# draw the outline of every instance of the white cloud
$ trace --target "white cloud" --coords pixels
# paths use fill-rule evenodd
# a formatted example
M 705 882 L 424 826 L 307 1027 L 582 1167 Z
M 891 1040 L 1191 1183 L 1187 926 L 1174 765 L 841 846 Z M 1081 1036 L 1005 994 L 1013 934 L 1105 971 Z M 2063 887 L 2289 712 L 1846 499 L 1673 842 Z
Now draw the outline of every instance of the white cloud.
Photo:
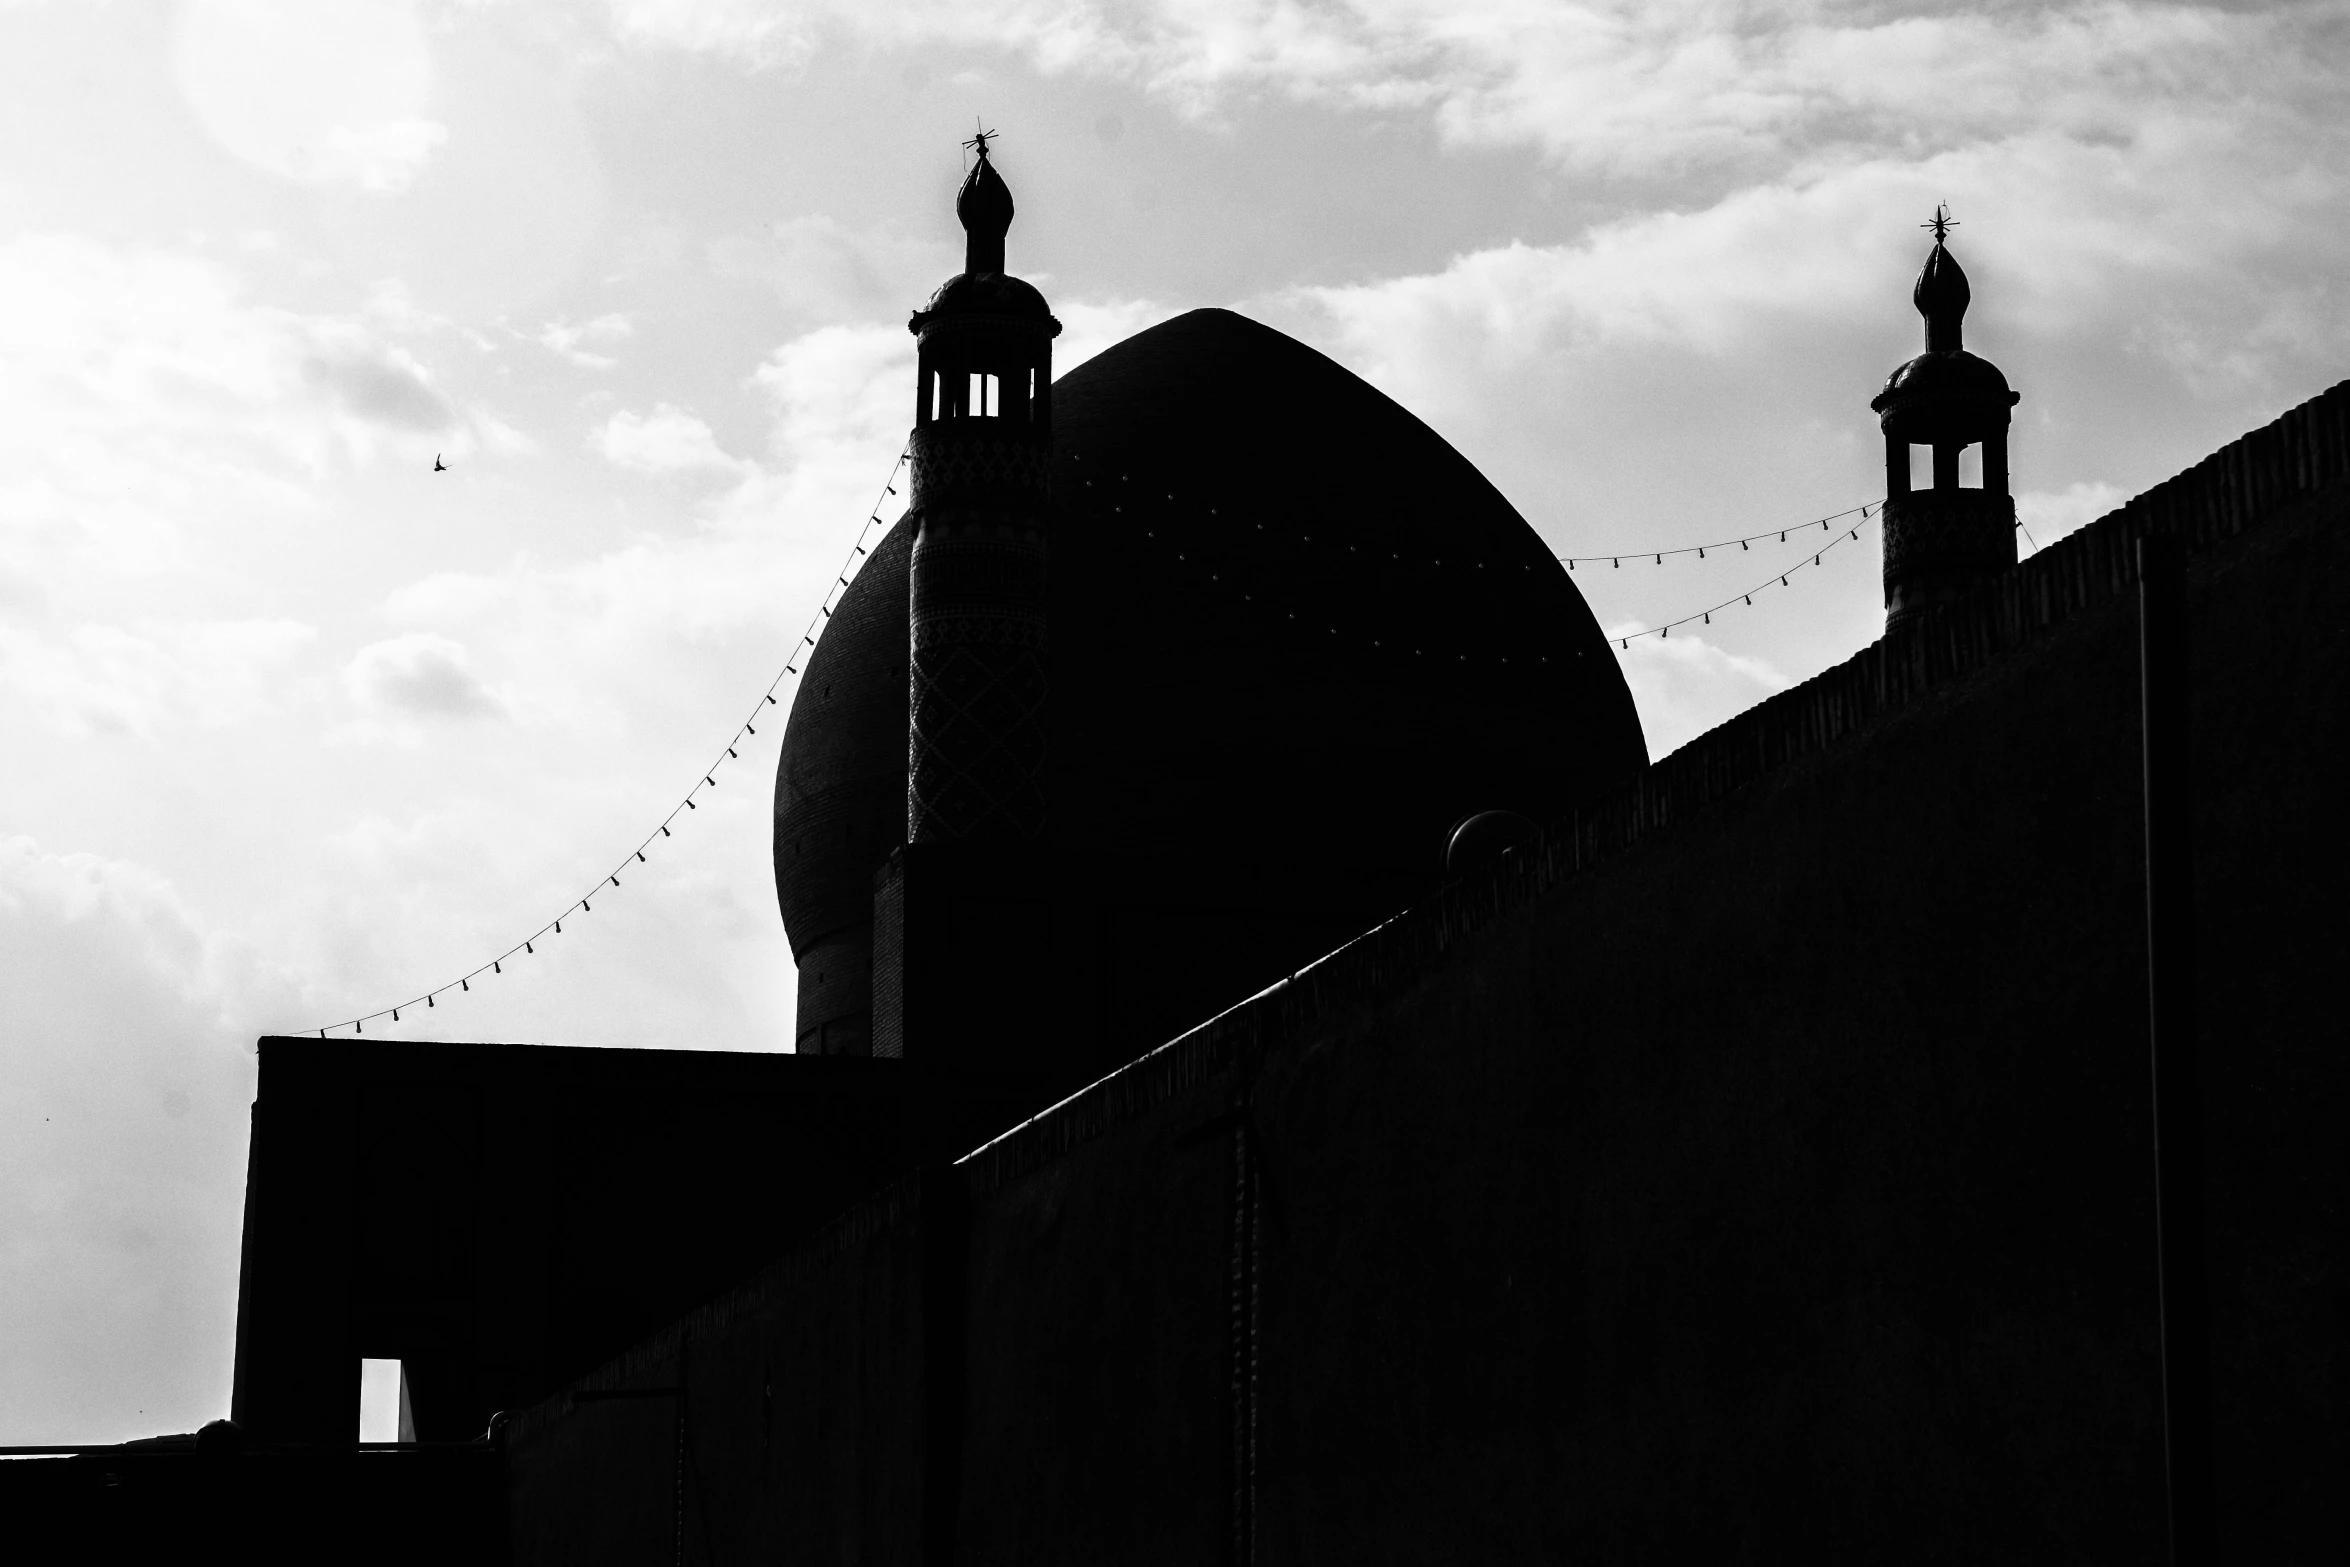
M 234 269 L 201 253 L 114 246 L 66 235 L 34 235 L 0 244 L 0 297 L 40 305 L 0 311 L 0 593 L 0 686 L 25 697 L 33 714 L 67 735 L 126 733 L 150 740 L 170 730 L 239 723 L 284 711 L 298 700 L 314 626 L 281 610 L 262 569 L 290 531 L 322 523 L 334 483 L 387 457 L 424 467 L 436 449 L 459 455 L 503 430 L 486 412 L 464 413 L 416 351 L 379 323 L 396 318 L 426 333 L 435 327 L 383 288 L 356 314 L 304 313 L 249 301 Z
M 1533 5 L 1519 0 L 1408 0 L 1304 5 L 1281 1 L 1038 4 L 1035 0 L 934 0 L 881 7 L 775 0 L 614 0 L 614 27 L 625 38 L 726 54 L 763 66 L 802 58 L 827 30 L 886 45 L 1014 49 L 1044 71 L 1131 81 L 1195 114 L 1210 114 L 1235 95 L 1267 90 L 1365 111 L 1419 111 L 1461 143 L 1535 146 L 1566 165 L 1613 173 L 1780 169 L 1807 158 L 1901 145 L 1920 155 L 2039 123 L 2107 136 L 2149 98 L 2191 98 L 2234 113 L 2256 96 L 2339 95 L 2321 61 L 2331 7 L 2256 14 L 2090 0 L 2059 6 L 1896 14 L 1765 0 L 1621 0 Z
M 356 129 L 337 124 L 327 137 L 327 155 L 318 166 L 333 177 L 346 177 L 372 193 L 395 193 L 406 189 L 436 149 L 449 139 L 446 126 L 423 118 L 382 121 Z
M 112 1441 L 194 1426 L 227 1412 L 251 1058 L 242 1047 L 255 1012 L 290 999 L 293 990 L 239 943 L 214 930 L 151 870 L 93 855 L 47 853 L 27 837 L 0 838 L 0 950 L 9 953 L 9 978 L 0 995 L 0 1255 L 0 1415 L 0 1440 L 19 1442 Z
M 901 319 L 909 302 L 921 299 L 940 282 L 937 245 L 884 232 L 854 229 L 820 212 L 775 222 L 759 233 L 727 235 L 709 243 L 707 253 L 712 270 L 721 277 L 758 279 L 769 285 L 786 304 L 816 319 Z
M 547 323 L 536 339 L 551 351 L 581 367 L 595 369 L 609 369 L 618 362 L 616 358 L 591 352 L 582 346 L 589 343 L 608 344 L 627 338 L 634 332 L 631 319 L 626 313 L 609 313 L 576 325 L 560 320 Z
M 502 716 L 507 708 L 474 673 L 464 644 L 428 632 L 414 632 L 364 647 L 351 660 L 344 675 L 347 692 L 362 710 L 372 714 L 411 719 L 472 719 Z
M 2131 496 L 2118 486 L 2100 481 L 2078 482 L 2059 492 L 2035 491 L 2019 493 L 2015 496 L 2019 521 L 2028 536 L 2024 554 L 2044 547 L 2123 506 Z
M 429 45 L 412 6 L 397 0 L 191 0 L 179 13 L 174 61 L 179 89 L 199 122 L 227 151 L 272 173 L 303 182 L 352 185 L 377 195 L 403 191 L 448 136 L 445 126 L 427 116 L 433 76 Z
M 772 432 L 759 459 L 728 457 L 701 419 L 672 405 L 616 415 L 594 433 L 593 444 L 608 460 L 647 474 L 705 474 L 727 481 L 698 500 L 692 526 L 680 532 L 645 532 L 585 558 L 547 559 L 521 554 L 498 572 L 435 571 L 391 593 L 383 605 L 387 620 L 439 635 L 462 636 L 473 657 L 500 671 L 499 700 L 529 715 L 542 748 L 565 734 L 604 738 L 676 703 L 663 685 L 712 646 L 733 649 L 735 678 L 755 681 L 740 693 L 745 705 L 792 651 L 802 625 L 815 617 L 878 501 L 886 523 L 904 502 L 880 493 L 903 439 L 913 343 L 900 325 L 823 328 L 792 339 L 765 356 L 748 381 L 767 406 Z
M 710 427 L 697 416 L 665 402 L 647 416 L 624 410 L 614 414 L 594 435 L 592 442 L 605 459 L 620 467 L 647 474 L 669 474 L 699 470 L 738 472 L 744 466 L 721 450 Z
M 209 515 L 302 514 L 311 510 L 310 482 L 335 460 L 363 462 L 383 450 L 418 458 L 442 443 L 461 450 L 466 421 L 415 353 L 358 318 L 299 313 L 244 300 L 238 277 L 202 255 L 109 246 L 74 236 L 45 235 L 0 244 L 0 298 L 40 301 L 40 308 L 0 311 L 0 520 L 19 557 L 102 559 L 114 569 L 181 570 L 188 563 L 178 544 L 192 522 Z
M 767 0 L 611 0 L 614 29 L 625 38 L 691 50 L 724 52 L 761 67 L 800 61 L 814 48 L 811 7 L 775 4 Z
M 1053 308 L 1064 329 L 1053 345 L 1053 368 L 1056 379 L 1098 354 L 1167 317 L 1166 308 L 1147 300 L 1077 301 L 1057 302 Z
M 296 699 L 297 661 L 316 638 L 313 626 L 288 620 L 190 621 L 141 624 L 139 628 L 84 623 L 56 636 L 0 622 L 0 685 L 23 697 L 37 714 L 65 735 L 113 733 L 152 739 L 173 728 L 235 724 L 280 710 Z
M 1728 652 L 1699 635 L 1683 633 L 1667 637 L 1636 637 L 1617 654 L 1638 709 L 1652 760 L 1657 760 L 1793 682 L 1765 659 Z M 1642 628 L 1635 622 L 1608 627 L 1610 637 L 1631 636 Z
M 450 400 L 434 386 L 429 371 L 407 350 L 370 339 L 370 335 L 341 323 L 312 323 L 309 327 L 310 348 L 300 364 L 304 378 L 330 391 L 340 407 L 362 420 L 396 431 L 445 436 L 457 434 L 463 422 Z

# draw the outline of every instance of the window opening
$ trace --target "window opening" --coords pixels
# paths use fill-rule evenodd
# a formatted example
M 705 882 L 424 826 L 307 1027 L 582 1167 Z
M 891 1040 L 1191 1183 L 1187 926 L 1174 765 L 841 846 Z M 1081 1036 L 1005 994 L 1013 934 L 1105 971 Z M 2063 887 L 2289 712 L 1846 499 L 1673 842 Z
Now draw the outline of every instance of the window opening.
M 359 1365 L 360 1383 L 358 1442 L 412 1442 L 415 1436 L 401 1360 L 394 1359 L 362 1358 Z

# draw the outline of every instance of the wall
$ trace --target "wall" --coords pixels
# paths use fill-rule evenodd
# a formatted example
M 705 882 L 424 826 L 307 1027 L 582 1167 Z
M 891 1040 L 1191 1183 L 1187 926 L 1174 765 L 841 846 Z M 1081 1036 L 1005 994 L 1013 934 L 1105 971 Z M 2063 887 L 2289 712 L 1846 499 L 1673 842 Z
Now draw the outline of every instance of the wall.
M 264 1038 L 249 1171 L 234 1416 L 255 1438 L 348 1443 L 356 1433 L 359 1357 L 403 1359 L 424 1439 L 479 1437 L 494 1411 L 523 1409 L 754 1270 L 867 1194 L 925 1161 L 945 1158 L 1042 1103 L 1033 1078 L 836 1058 Z
M 495 1567 L 506 1560 L 502 1524 L 503 1465 L 487 1444 L 404 1450 L 292 1451 L 251 1444 L 229 1453 L 198 1451 L 196 1436 L 186 1435 L 98 1449 L 77 1456 L 0 1461 L 0 1517 L 5 1517 L 10 1560 L 29 1563 L 162 1561 L 205 1556 L 245 1564 L 312 1564 L 323 1560 L 354 1567 L 404 1567 L 427 1560 L 439 1567 Z
M 2218 1401 L 2220 1523 L 2227 1560 L 2337 1561 L 2350 1541 L 2337 1477 L 2350 1469 L 2350 1397 L 2341 1362 L 2350 1073 L 2337 1043 L 2350 689 L 2350 396 L 2338 389 L 1951 609 L 1700 740 L 1489 876 L 1464 882 L 930 1177 L 918 1202 L 896 1193 L 598 1374 L 589 1391 L 689 1365 L 696 1403 L 673 1444 L 704 1467 L 581 1436 L 596 1403 L 546 1403 L 515 1427 L 515 1541 L 525 1559 L 642 1559 L 549 1530 L 585 1507 L 669 1507 L 691 1555 L 989 1563 L 1489 1559 L 2153 1560 L 2161 1551 L 2133 536 L 2150 527 L 2190 540 L 2196 937 Z M 842 1454 L 897 1455 L 898 1530 L 872 1525 L 873 1468 L 815 1483 Z M 749 1368 L 788 1344 L 809 1370 L 753 1424 Z M 919 1389 L 881 1371 L 920 1362 Z

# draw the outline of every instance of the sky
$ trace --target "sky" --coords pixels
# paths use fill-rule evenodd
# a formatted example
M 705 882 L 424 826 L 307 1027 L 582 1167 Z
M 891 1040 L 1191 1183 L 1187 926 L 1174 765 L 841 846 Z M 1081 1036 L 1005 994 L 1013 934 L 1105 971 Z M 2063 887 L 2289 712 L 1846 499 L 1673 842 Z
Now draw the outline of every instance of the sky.
M 103 1441 L 192 1428 L 227 1411 L 253 1040 L 373 1013 L 475 970 L 577 900 L 674 811 L 673 834 L 525 961 L 367 1036 L 787 1050 L 795 984 L 769 873 L 769 798 L 783 711 L 760 700 L 838 576 L 902 445 L 913 367 L 905 317 L 962 259 L 951 203 L 973 126 L 990 126 L 1019 207 L 1009 257 L 1055 304 L 1060 369 L 1185 308 L 1233 307 L 1333 355 L 1452 440 L 1562 554 L 1650 551 L 1802 523 L 1879 497 L 1882 453 L 1867 400 L 1921 339 L 1908 294 L 1939 201 L 1975 290 L 1966 338 L 2023 392 L 2010 452 L 2028 554 L 2350 373 L 2343 171 L 2350 167 L 2350 9 L 2341 4 L 1841 4 L 1723 0 L 959 0 L 790 5 L 757 0 L 211 0 L 0 4 L 0 1443 Z M 1855 653 L 1882 630 L 1874 527 L 1747 609 L 1618 651 L 1655 755 Z M 1603 626 L 1625 635 L 1745 590 L 1801 547 L 1576 573 Z

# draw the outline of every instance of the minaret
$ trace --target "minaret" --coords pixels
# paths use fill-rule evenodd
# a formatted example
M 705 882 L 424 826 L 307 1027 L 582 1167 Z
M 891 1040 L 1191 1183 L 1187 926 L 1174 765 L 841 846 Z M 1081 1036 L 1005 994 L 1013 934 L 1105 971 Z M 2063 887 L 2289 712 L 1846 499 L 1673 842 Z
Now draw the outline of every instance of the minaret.
M 1046 822 L 1046 608 L 1048 475 L 1051 450 L 1051 342 L 1062 328 L 1035 287 L 1005 273 L 1005 237 L 1015 209 L 982 133 L 973 140 L 977 156 L 955 204 L 968 239 L 965 266 L 909 322 L 920 344 L 908 524 L 912 531 L 908 842 L 915 843 L 1033 841 Z
M 2012 407 L 2020 400 L 1996 366 L 1962 349 L 1962 321 L 1971 297 L 1967 279 L 1945 244 L 1951 220 L 1940 206 L 1931 224 L 1935 242 L 1913 288 L 1913 301 L 1925 322 L 1925 353 L 1896 368 L 1871 406 L 1880 416 L 1886 450 L 1886 502 L 1883 515 L 1884 585 L 1888 632 L 1894 631 L 1933 605 L 1961 598 L 2015 564 L 2015 509 L 2009 490 L 2006 442 Z M 1930 490 L 1912 491 L 1909 449 L 1916 444 L 1932 448 Z M 1965 446 L 1982 445 L 1980 488 L 1960 488 L 1960 456 Z

